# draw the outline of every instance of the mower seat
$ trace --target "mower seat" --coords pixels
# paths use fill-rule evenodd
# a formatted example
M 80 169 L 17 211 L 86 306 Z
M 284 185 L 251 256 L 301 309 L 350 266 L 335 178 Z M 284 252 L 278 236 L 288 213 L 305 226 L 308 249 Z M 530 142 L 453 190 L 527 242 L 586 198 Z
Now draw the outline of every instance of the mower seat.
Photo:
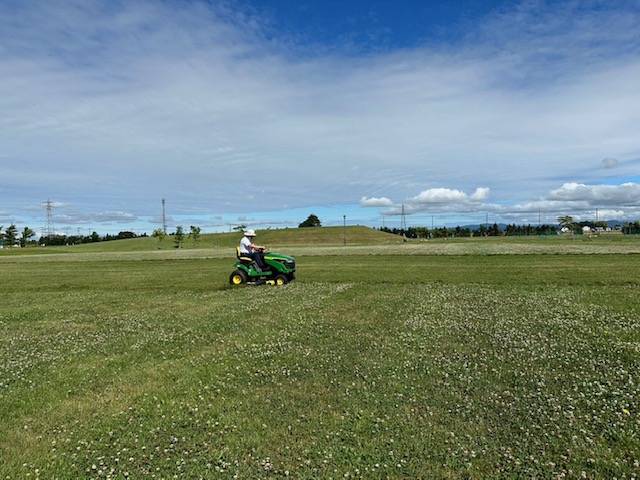
M 236 247 L 236 255 L 238 260 L 244 264 L 251 264 L 254 262 L 252 258 L 244 256 L 243 257 L 241 253 L 239 247 Z

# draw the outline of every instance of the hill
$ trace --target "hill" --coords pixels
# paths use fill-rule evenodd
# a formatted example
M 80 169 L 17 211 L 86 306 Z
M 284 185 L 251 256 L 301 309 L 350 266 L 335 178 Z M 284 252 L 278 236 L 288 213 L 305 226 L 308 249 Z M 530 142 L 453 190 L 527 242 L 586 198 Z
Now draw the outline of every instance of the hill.
M 316 245 L 327 246 L 343 244 L 345 233 L 348 245 L 381 245 L 402 243 L 401 237 L 362 226 L 353 226 L 345 228 L 338 227 L 296 228 L 257 230 L 256 242 L 270 247 L 283 246 Z M 50 247 L 54 249 L 58 249 L 66 251 L 81 251 L 102 252 L 164 250 L 174 249 L 174 240 L 172 236 L 168 236 L 162 241 L 152 237 L 118 240 L 79 245 L 68 247 Z M 225 247 L 234 248 L 238 243 L 243 234 L 236 232 L 225 233 L 203 234 L 197 243 L 185 238 L 182 248 L 206 248 Z

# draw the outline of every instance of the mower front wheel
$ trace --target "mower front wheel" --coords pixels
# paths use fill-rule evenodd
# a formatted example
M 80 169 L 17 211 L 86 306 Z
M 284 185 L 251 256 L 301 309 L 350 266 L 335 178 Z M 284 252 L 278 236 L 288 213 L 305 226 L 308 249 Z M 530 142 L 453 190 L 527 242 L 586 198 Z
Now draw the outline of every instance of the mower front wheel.
M 277 286 L 281 286 L 285 285 L 288 281 L 288 277 L 282 274 L 278 274 L 274 279 L 276 287 Z
M 229 280 L 231 285 L 238 285 L 245 284 L 247 281 L 247 277 L 246 273 L 241 270 L 236 270 L 230 275 Z

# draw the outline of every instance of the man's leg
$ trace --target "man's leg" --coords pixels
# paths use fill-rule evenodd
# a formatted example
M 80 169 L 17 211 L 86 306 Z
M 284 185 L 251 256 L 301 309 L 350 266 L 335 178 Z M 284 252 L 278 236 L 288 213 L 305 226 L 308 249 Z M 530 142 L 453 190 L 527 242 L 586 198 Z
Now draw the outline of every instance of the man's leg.
M 263 271 L 267 270 L 267 268 L 264 262 L 262 254 L 258 252 L 254 252 L 250 254 L 251 257 L 255 262 L 260 270 Z

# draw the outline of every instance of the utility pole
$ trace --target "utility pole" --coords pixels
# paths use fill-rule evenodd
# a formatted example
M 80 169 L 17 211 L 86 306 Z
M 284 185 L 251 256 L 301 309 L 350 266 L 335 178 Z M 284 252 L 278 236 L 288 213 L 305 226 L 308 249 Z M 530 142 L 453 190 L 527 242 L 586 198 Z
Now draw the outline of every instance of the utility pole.
M 383 212 L 382 217 L 382 227 L 384 230 L 385 226 L 385 216 Z
M 401 230 L 403 230 L 403 233 L 406 229 L 406 220 L 405 207 L 403 202 L 401 210 Z
M 44 237 L 49 238 L 55 234 L 55 230 L 53 216 L 54 203 L 49 198 L 44 204 L 46 212 L 46 222 L 43 234 Z
M 162 198 L 162 224 L 163 232 L 166 236 L 167 232 L 166 216 L 165 205 L 165 200 L 166 199 Z
M 539 209 L 538 214 L 538 224 L 540 227 L 541 223 L 541 209 Z
M 434 217 L 432 214 L 431 219 L 431 230 L 435 229 L 434 228 Z
M 597 207 L 595 210 L 595 212 L 596 224 L 599 220 L 599 211 Z
M 343 245 L 346 246 L 346 215 L 343 215 Z
M 485 223 L 486 228 L 488 229 L 489 224 L 488 217 L 488 212 L 486 212 Z

